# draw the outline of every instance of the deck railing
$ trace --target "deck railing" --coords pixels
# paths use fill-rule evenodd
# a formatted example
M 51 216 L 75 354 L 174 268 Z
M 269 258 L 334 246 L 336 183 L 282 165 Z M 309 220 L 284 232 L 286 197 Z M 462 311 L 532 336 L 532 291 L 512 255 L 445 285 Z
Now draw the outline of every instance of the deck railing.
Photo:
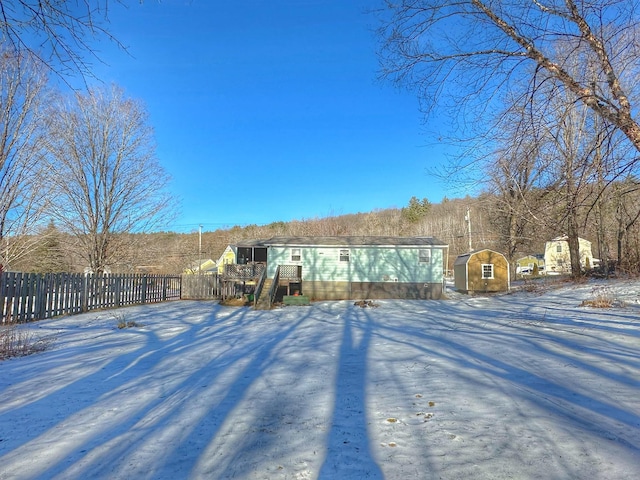
M 225 264 L 224 275 L 225 279 L 242 280 L 251 280 L 259 278 L 267 266 L 263 263 L 251 263 L 247 264 Z
M 280 278 L 284 280 L 295 281 L 301 281 L 302 271 L 302 266 L 298 265 L 279 265 L 280 273 Z
M 269 291 L 269 298 L 268 296 L 269 301 L 268 308 L 271 308 L 271 305 L 274 303 L 279 284 L 280 278 L 280 274 L 281 266 L 277 266 L 276 272 L 273 279 L 273 282 Z

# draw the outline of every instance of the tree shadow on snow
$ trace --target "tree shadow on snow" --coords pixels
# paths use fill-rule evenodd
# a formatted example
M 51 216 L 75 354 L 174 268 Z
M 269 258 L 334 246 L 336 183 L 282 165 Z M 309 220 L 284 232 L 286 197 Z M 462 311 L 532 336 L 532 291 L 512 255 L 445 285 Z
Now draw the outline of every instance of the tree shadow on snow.
M 384 478 L 381 470 L 371 453 L 368 427 L 366 393 L 368 356 L 372 335 L 372 324 L 363 312 L 359 321 L 350 311 L 344 318 L 343 336 L 340 349 L 335 389 L 335 400 L 331 422 L 331 428 L 328 436 L 326 457 L 320 471 L 319 479 L 352 478 L 361 478 L 380 479 Z
M 48 352 L 42 357 L 52 377 L 62 367 L 71 378 L 42 396 L 0 413 L 0 424 L 10 424 L 12 418 L 26 418 L 28 423 L 20 433 L 18 442 L 3 441 L 0 450 L 4 473 L 25 475 L 29 478 L 156 478 L 184 442 L 193 441 L 188 432 L 178 432 L 173 424 L 177 416 L 189 415 L 189 410 L 221 376 L 233 368 L 249 372 L 237 380 L 240 393 L 260 371 L 260 366 L 269 350 L 269 345 L 281 341 L 287 333 L 277 334 L 269 341 L 262 338 L 244 339 L 241 332 L 250 311 L 246 309 L 223 309 L 213 305 L 209 314 L 195 322 L 190 320 L 190 313 L 203 313 L 195 302 L 186 302 L 170 306 L 168 316 L 175 315 L 171 330 L 161 324 L 151 328 L 154 321 L 154 308 L 130 309 L 145 327 L 117 333 L 125 339 L 114 343 L 114 356 L 100 358 L 84 373 L 82 364 L 102 348 L 107 340 L 85 347 L 76 347 L 79 357 L 66 359 L 64 350 Z M 19 466 L 26 455 L 40 456 L 46 450 L 49 461 L 37 463 L 31 462 L 33 470 Z M 223 394 L 213 398 L 222 414 L 232 409 Z M 263 353 L 252 360 L 247 360 L 247 353 L 253 351 Z M 218 341 L 218 350 L 207 349 L 214 339 Z M 140 400 L 137 404 L 126 403 L 129 395 Z M 126 338 L 135 339 L 134 346 L 127 347 Z M 108 422 L 92 420 L 106 416 L 112 419 Z M 57 445 L 52 454 L 49 445 Z M 203 411 L 211 411 L 207 404 Z M 141 471 L 131 468 L 135 464 Z

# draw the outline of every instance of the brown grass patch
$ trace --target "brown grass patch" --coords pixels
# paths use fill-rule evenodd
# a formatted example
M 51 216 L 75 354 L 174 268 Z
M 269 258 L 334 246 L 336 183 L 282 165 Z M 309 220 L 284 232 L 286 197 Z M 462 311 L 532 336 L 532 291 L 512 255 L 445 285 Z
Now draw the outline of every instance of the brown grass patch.
M 580 305 L 581 306 L 596 308 L 603 308 L 624 307 L 625 303 L 619 299 L 615 298 L 615 296 L 610 290 L 605 287 L 598 287 L 593 289 L 593 298 L 591 299 L 583 300 Z
M 248 301 L 244 298 L 228 298 L 228 299 L 221 301 L 220 300 L 220 305 L 227 306 L 237 306 L 235 307 L 244 306 L 251 306 L 252 304 L 253 303 Z
M 43 351 L 47 349 L 53 341 L 53 339 L 44 339 L 38 338 L 29 330 L 21 328 L 14 323 L 9 323 L 5 324 L 0 324 L 0 361 L 12 357 L 24 356 Z

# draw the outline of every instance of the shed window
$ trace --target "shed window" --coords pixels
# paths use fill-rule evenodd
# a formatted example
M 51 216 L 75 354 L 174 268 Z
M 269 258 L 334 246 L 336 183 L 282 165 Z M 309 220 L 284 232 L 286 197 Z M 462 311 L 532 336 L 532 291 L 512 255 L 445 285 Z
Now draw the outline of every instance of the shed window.
M 340 249 L 339 256 L 339 261 L 342 262 L 349 262 L 350 257 L 350 253 L 349 249 Z
M 430 263 L 431 259 L 431 250 L 429 249 L 420 249 L 419 252 L 419 263 Z
M 494 277 L 494 265 L 492 264 L 482 264 L 482 279 L 493 279 Z
M 297 262 L 301 261 L 301 249 L 299 248 L 293 248 L 291 251 L 291 261 L 293 262 Z

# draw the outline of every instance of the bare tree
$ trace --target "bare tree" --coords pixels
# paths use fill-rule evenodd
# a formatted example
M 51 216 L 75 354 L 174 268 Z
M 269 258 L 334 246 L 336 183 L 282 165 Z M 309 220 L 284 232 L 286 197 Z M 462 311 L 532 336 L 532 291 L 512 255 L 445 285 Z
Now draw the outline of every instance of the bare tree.
M 50 115 L 51 121 L 48 146 L 50 157 L 51 178 L 55 189 L 55 200 L 51 206 L 51 212 L 60 228 L 73 234 L 82 246 L 82 254 L 89 267 L 95 272 L 101 272 L 118 262 L 120 242 L 129 237 L 119 234 L 146 231 L 163 226 L 171 219 L 172 199 L 167 191 L 168 177 L 156 158 L 152 130 L 148 125 L 146 111 L 140 103 L 125 97 L 123 91 L 114 86 L 108 89 L 95 89 L 86 94 L 77 93 L 70 101 L 62 97 Z
M 123 4 L 121 0 L 81 0 L 77 1 L 57 0 L 0 0 L 0 35 L 4 43 L 16 51 L 29 54 L 36 57 L 51 70 L 61 75 L 80 74 L 84 76 L 91 75 L 91 58 L 96 61 L 98 57 L 91 41 L 98 39 L 105 38 L 121 46 L 107 28 L 110 6 L 114 4 Z
M 590 198 L 593 194 L 593 187 L 595 183 L 594 155 L 598 149 L 600 137 L 595 134 L 593 125 L 587 125 L 591 116 L 584 108 L 567 108 L 551 127 L 548 136 L 551 151 L 550 155 L 556 160 L 555 171 L 558 179 L 552 187 L 560 200 L 564 211 L 559 224 L 560 228 L 566 227 L 571 265 L 571 272 L 574 277 L 581 275 L 581 268 L 579 248 L 580 225 L 586 225 L 586 219 L 581 216 L 582 207 L 591 202 Z
M 446 0 L 387 0 L 388 9 L 381 15 L 391 14 L 381 30 L 385 42 L 382 49 L 384 74 L 402 84 L 418 89 L 429 107 L 446 94 L 451 94 L 456 106 L 485 109 L 499 100 L 492 94 L 508 89 L 512 82 L 542 71 L 607 122 L 622 132 L 640 152 L 640 125 L 635 117 L 629 91 L 634 86 L 640 45 L 638 41 L 639 25 L 636 1 L 559 0 L 520 2 L 505 0 L 464 0 L 453 2 Z M 567 70 L 576 65 L 589 66 L 581 70 Z
M 548 178 L 546 161 L 540 154 L 541 149 L 538 120 L 541 114 L 537 110 L 538 106 L 532 101 L 533 97 L 526 95 L 519 97 L 510 94 L 509 108 L 498 119 L 494 129 L 494 150 L 484 161 L 484 167 L 482 172 L 486 179 L 485 186 L 487 194 L 481 196 L 491 223 L 498 233 L 498 245 L 506 254 L 509 259 L 513 260 L 517 252 L 534 246 L 546 222 L 546 217 L 543 213 L 543 206 L 547 191 L 545 187 Z
M 518 244 L 518 237 L 523 234 L 525 225 L 556 235 L 568 235 L 572 276 L 581 275 L 578 237 L 587 231 L 589 217 L 602 210 L 607 187 L 623 172 L 619 167 L 627 164 L 625 156 L 618 153 L 624 151 L 615 141 L 622 135 L 596 115 L 594 111 L 576 100 L 571 93 L 558 87 L 554 79 L 543 76 L 541 83 L 534 88 L 528 88 L 520 98 L 526 104 L 521 108 L 516 100 L 500 120 L 501 128 L 496 128 L 496 141 L 500 146 L 493 160 L 487 164 L 486 169 L 500 207 L 495 218 L 504 235 L 509 253 L 513 254 Z
M 0 51 L 0 246 L 0 264 L 6 266 L 30 249 L 24 235 L 33 232 L 42 211 L 43 189 L 40 183 L 43 177 L 39 172 L 41 165 L 41 141 L 43 134 L 41 126 L 43 113 L 42 106 L 45 95 L 46 78 L 31 57 L 7 50 Z

